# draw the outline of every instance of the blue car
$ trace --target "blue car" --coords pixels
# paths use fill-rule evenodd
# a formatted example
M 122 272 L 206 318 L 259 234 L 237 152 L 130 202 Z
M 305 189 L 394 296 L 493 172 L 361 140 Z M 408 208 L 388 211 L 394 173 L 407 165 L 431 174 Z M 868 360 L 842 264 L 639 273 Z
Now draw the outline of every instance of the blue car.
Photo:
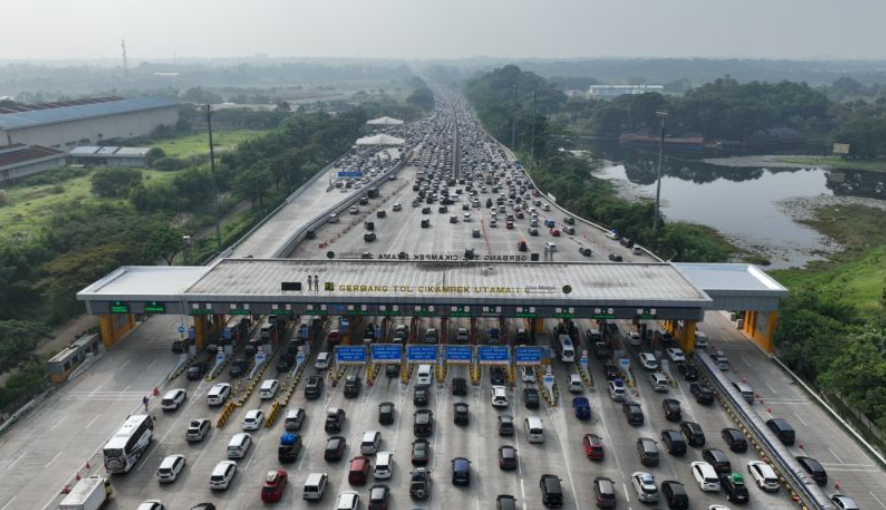
M 590 419 L 591 415 L 591 410 L 589 400 L 585 397 L 574 397 L 572 401 L 572 405 L 574 409 L 576 417 L 583 420 Z

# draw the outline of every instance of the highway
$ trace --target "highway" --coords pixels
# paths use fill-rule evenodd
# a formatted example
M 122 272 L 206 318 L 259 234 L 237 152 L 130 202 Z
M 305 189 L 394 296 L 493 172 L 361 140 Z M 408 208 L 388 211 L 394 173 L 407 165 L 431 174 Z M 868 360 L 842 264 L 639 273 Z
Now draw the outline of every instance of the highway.
M 725 450 L 735 471 L 747 475 L 746 462 L 758 459 L 755 452 L 733 453 L 724 443 L 719 431 L 735 424 L 722 407 L 697 404 L 679 373 L 668 393 L 655 392 L 637 357 L 639 350 L 621 341 L 631 325 L 619 322 L 619 334 L 611 342 L 628 354 L 637 385 L 629 390 L 631 400 L 640 404 L 646 419 L 641 427 L 628 425 L 621 404 L 610 399 L 604 365 L 592 355 L 588 365 L 595 385 L 582 393 L 591 401 L 592 419 L 582 422 L 574 416 L 567 387 L 575 366 L 555 360 L 552 367 L 559 389 L 559 405 L 530 410 L 525 405 L 522 389 L 541 385 L 518 380 L 508 390 L 508 408 L 492 408 L 490 370 L 484 367 L 479 386 L 469 385 L 467 397 L 452 396 L 452 378 L 470 378 L 466 366 L 453 366 L 431 387 L 429 407 L 434 413 L 435 428 L 429 439 L 433 488 L 427 502 L 411 501 L 408 492 L 416 376 L 404 384 L 382 372 L 371 386 L 364 368 L 350 367 L 346 373 L 360 375 L 364 383 L 358 398 L 344 398 L 342 383 L 334 387 L 327 372 L 314 369 L 312 360 L 286 408 L 305 407 L 307 418 L 299 433 L 304 445 L 294 464 L 279 464 L 276 453 L 284 419 L 252 433 L 254 441 L 228 491 L 210 492 L 208 479 L 249 409 L 269 410 L 269 402 L 253 392 L 222 429 L 215 427 L 219 409 L 206 406 L 206 392 L 217 382 L 232 382 L 237 397 L 245 394 L 247 384 L 225 370 L 217 381 L 164 380 L 179 360 L 169 349 L 180 317 L 152 317 L 76 379 L 61 387 L 0 439 L 4 483 L 0 485 L 0 510 L 52 508 L 61 498 L 56 493 L 77 474 L 102 472 L 100 447 L 153 389 L 185 388 L 189 396 L 180 410 L 164 414 L 154 398 L 148 408 L 157 421 L 153 443 L 131 473 L 111 477 L 115 492 L 107 509 L 134 508 L 147 499 L 160 499 L 167 509 L 185 509 L 204 501 L 225 509 L 259 508 L 262 483 L 268 470 L 287 469 L 290 478 L 279 507 L 301 507 L 302 486 L 310 473 L 329 473 L 329 491 L 317 508 L 332 508 L 340 492 L 357 490 L 365 507 L 373 476 L 365 487 L 351 487 L 347 479 L 348 460 L 359 453 L 359 441 L 366 430 L 381 430 L 381 450 L 394 453 L 393 476 L 389 481 L 392 509 L 491 508 L 498 494 L 512 494 L 524 510 L 542 508 L 539 476 L 551 472 L 562 479 L 565 509 L 594 507 L 593 477 L 609 476 L 615 484 L 619 508 L 643 508 L 629 482 L 633 471 L 649 471 L 657 481 L 674 480 L 684 483 L 693 509 L 728 503 L 723 493 L 702 492 L 690 471 L 690 462 L 701 460 L 701 448 L 690 448 L 684 457 L 673 457 L 664 451 L 660 431 L 680 425 L 666 420 L 661 405 L 662 398 L 679 399 L 684 419 L 699 423 L 707 436 L 707 446 Z M 552 219 L 561 230 L 567 215 L 542 195 L 534 197 L 530 185 L 522 219 L 517 218 L 504 185 L 504 211 L 500 211 L 492 178 L 528 183 L 505 151 L 483 133 L 469 109 L 456 94 L 437 89 L 438 106 L 434 118 L 402 128 L 414 157 L 394 180 L 379 181 L 380 196 L 316 230 L 316 238 L 302 243 L 288 256 L 298 259 L 358 258 L 463 256 L 470 247 L 478 260 L 538 256 L 542 260 L 608 262 L 611 254 L 629 263 L 655 260 L 608 237 L 605 231 L 578 219 L 573 233 L 554 236 L 543 220 Z M 751 384 L 765 402 L 754 405 L 759 414 L 786 417 L 797 430 L 797 447 L 821 460 L 831 476 L 827 492 L 836 492 L 835 481 L 864 508 L 886 508 L 886 473 L 719 312 L 709 312 L 702 327 L 716 349 L 724 350 L 733 364 L 728 376 Z M 234 257 L 266 257 L 282 248 L 289 233 L 307 224 L 315 215 L 356 192 L 335 189 L 328 175 L 320 178 L 234 249 Z M 348 441 L 343 460 L 333 463 L 323 460 L 325 411 L 332 406 L 344 409 L 347 416 L 341 435 Z M 772 494 L 759 490 L 746 475 L 751 508 L 796 508 L 785 490 Z M 165 455 L 184 454 L 188 462 L 177 482 L 159 485 L 154 474 Z M 516 329 L 529 327 L 523 320 L 477 320 L 477 343 L 487 343 L 490 328 L 503 326 L 505 340 L 513 345 Z M 643 468 L 636 447 L 638 437 L 651 437 L 660 444 L 661 464 Z M 450 460 L 461 455 L 471 460 L 471 486 L 458 488 L 451 483 Z M 413 205 L 421 186 L 449 189 L 453 202 L 441 213 L 441 200 Z M 189 421 L 204 417 L 212 419 L 212 433 L 201 443 L 187 443 L 185 433 Z M 589 432 L 602 436 L 606 458 L 601 462 L 586 459 L 581 437 Z M 544 444 L 528 444 L 522 423 L 530 415 L 541 417 L 545 431 Z M 505 444 L 517 447 L 519 462 L 516 471 L 499 470 L 498 448 Z M 318 372 L 327 380 L 320 400 L 305 399 L 305 378 Z M 379 425 L 377 408 L 381 402 L 394 402 L 396 409 L 394 424 Z M 498 436 L 498 415 L 514 415 L 515 436 Z M 445 343 L 455 343 L 458 327 L 470 328 L 467 318 L 447 321 Z M 469 403 L 469 425 L 455 425 L 453 403 Z M 329 350 L 325 334 L 338 323 L 332 316 L 314 345 L 315 352 Z M 416 334 L 420 339 L 427 328 L 445 329 L 440 319 L 417 320 Z M 273 359 L 260 379 L 279 378 L 284 387 L 290 384 L 289 373 L 276 373 Z M 350 333 L 358 339 L 366 322 L 380 324 L 383 319 L 368 317 L 352 321 Z M 534 341 L 549 346 L 555 320 L 548 320 Z M 462 166 L 454 185 L 446 186 L 445 170 L 457 167 Z M 530 234 L 531 208 L 539 214 L 538 236 Z M 587 318 L 574 321 L 581 338 L 593 322 Z M 472 206 L 467 185 L 472 174 L 479 207 Z M 377 240 L 366 242 L 366 221 L 372 221 Z M 512 229 L 507 227 L 507 214 L 515 214 Z M 654 321 L 644 321 L 651 330 L 661 330 Z M 545 243 L 556 243 L 556 251 L 545 250 Z M 578 250 L 587 247 L 593 251 L 589 258 Z M 517 248 L 520 240 L 527 241 L 527 251 Z

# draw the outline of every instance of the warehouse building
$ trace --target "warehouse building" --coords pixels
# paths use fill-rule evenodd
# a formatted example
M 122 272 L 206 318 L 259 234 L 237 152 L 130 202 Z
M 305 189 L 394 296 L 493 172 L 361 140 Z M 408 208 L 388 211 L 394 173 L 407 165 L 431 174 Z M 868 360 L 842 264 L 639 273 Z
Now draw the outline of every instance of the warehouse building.
M 72 149 L 68 155 L 68 162 L 71 164 L 80 164 L 86 166 L 140 167 L 144 167 L 148 166 L 148 155 L 151 149 L 147 147 L 92 146 L 82 146 Z
M 128 99 L 117 97 L 103 97 L 63 102 L 31 104 L 16 104 L 0 107 L 0 147 L 19 143 L 54 148 L 67 152 L 79 145 L 104 145 L 109 141 L 148 135 L 161 125 L 175 125 L 178 120 L 178 104 L 171 100 L 155 97 Z
M 12 145 L 0 146 L 0 184 L 64 165 L 66 153 L 61 150 L 35 145 L 33 146 L 17 143 Z

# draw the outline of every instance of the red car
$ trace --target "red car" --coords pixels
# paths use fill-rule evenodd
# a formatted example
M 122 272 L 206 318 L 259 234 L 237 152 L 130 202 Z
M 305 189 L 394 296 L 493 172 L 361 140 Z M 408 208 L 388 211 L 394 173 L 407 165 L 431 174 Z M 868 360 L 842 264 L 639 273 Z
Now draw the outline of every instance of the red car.
M 561 235 L 561 231 L 560 230 L 556 228 L 552 228 L 550 231 L 551 235 L 555 237 L 559 237 Z
M 583 443 L 586 455 L 591 460 L 604 460 L 605 454 L 602 439 L 597 434 L 586 434 L 583 438 Z
M 540 192 L 537 190 L 533 190 L 532 192 L 533 196 L 538 197 L 540 196 Z
M 288 473 L 282 469 L 277 471 L 269 471 L 266 477 L 265 484 L 261 493 L 261 499 L 265 502 L 277 502 L 281 499 L 283 492 L 288 480 Z
M 514 225 L 512 221 L 508 221 L 506 224 L 506 228 L 509 229 L 513 229 L 514 227 Z
M 516 218 L 519 219 L 524 219 L 525 217 L 524 213 L 521 211 L 517 211 L 516 214 Z

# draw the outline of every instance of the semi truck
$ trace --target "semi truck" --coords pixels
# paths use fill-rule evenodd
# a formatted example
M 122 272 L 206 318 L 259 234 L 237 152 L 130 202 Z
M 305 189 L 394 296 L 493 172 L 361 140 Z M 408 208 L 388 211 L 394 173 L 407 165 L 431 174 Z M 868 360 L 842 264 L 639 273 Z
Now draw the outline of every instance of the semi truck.
M 86 478 L 81 479 L 70 492 L 66 496 L 59 505 L 58 510 L 98 510 L 108 501 L 112 492 L 112 488 L 107 478 L 97 475 L 93 475 Z

